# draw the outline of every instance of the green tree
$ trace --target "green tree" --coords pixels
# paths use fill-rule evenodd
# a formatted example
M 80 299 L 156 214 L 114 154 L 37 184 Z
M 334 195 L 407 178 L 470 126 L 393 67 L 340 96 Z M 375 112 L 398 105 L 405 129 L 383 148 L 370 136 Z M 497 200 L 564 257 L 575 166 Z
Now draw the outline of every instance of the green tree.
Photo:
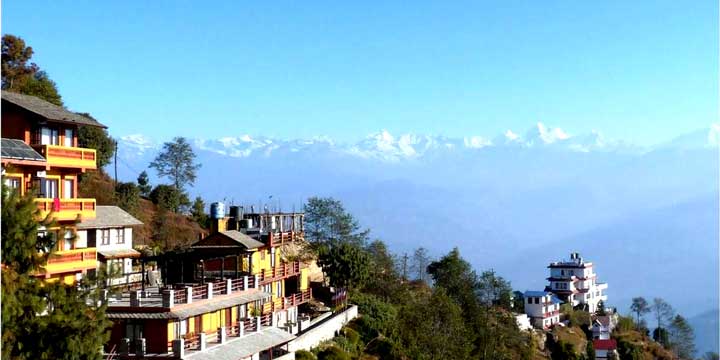
M 461 257 L 458 248 L 454 249 L 437 261 L 432 262 L 428 267 L 428 272 L 432 278 L 435 286 L 444 288 L 449 295 L 458 303 L 466 314 L 471 314 L 477 311 L 478 303 L 475 293 L 475 289 L 477 282 L 477 275 L 468 262 Z
M 137 179 L 137 182 L 139 190 L 141 195 L 145 197 L 149 197 L 152 187 L 150 183 L 148 175 L 146 171 L 142 171 L 139 175 Z
M 351 356 L 337 346 L 329 346 L 319 352 L 317 356 L 318 360 L 351 360 Z
M 101 347 L 109 338 L 108 328 L 110 323 L 105 316 L 106 304 L 96 306 L 101 298 L 99 289 L 93 286 L 97 279 L 86 278 L 77 286 L 68 286 L 61 282 L 47 283 L 37 276 L 43 273 L 48 257 L 52 255 L 55 244 L 54 237 L 38 232 L 41 225 L 48 228 L 55 225 L 45 221 L 37 222 L 38 211 L 31 193 L 21 197 L 16 193 L 7 193 L 3 186 L 2 203 L 2 323 L 2 359 L 102 359 Z
M 209 228 L 209 217 L 205 211 L 205 204 L 201 197 L 196 197 L 191 206 L 191 216 L 195 222 L 197 222 L 201 227 L 205 228 Z
M 196 179 L 196 171 L 200 168 L 200 164 L 195 164 L 196 155 L 193 151 L 191 146 L 184 137 L 175 137 L 173 141 L 164 143 L 162 151 L 157 156 L 151 163 L 150 167 L 156 169 L 160 177 L 167 177 L 171 180 L 174 187 L 179 191 L 184 192 L 185 186 L 188 185 L 193 186 Z
M 662 345 L 663 347 L 668 348 L 670 347 L 670 340 L 668 332 L 665 328 L 659 327 L 658 327 L 653 330 L 653 340 Z
M 665 323 L 669 321 L 673 318 L 674 312 L 672 306 L 661 298 L 654 298 L 651 307 L 655 317 L 657 323 L 657 327 L 661 328 L 664 327 Z
M 641 318 L 643 315 L 648 313 L 651 311 L 648 302 L 642 297 L 636 297 L 632 299 L 631 311 L 636 314 L 636 323 L 640 325 Z
M 400 281 L 395 266 L 395 259 L 389 252 L 385 243 L 380 240 L 375 240 L 368 245 L 366 250 L 370 258 L 371 265 L 370 268 L 370 275 L 363 291 L 380 296 L 385 300 L 388 300 L 395 296 L 400 289 Z
M 336 245 L 323 246 L 319 252 L 318 265 L 322 267 L 323 271 L 329 278 L 329 282 L 331 286 L 343 288 L 347 288 L 351 290 L 355 287 L 361 287 L 367 279 L 369 275 L 370 265 L 370 259 L 367 253 L 362 249 L 351 243 L 341 243 Z
M 512 289 L 510 283 L 499 276 L 497 276 L 493 269 L 482 273 L 479 278 L 476 287 L 476 294 L 481 303 L 486 306 L 497 305 L 509 310 L 511 307 Z
M 299 350 L 295 352 L 295 359 L 298 360 L 317 360 L 317 358 L 312 352 L 305 350 Z
M 140 192 L 136 184 L 131 182 L 121 182 L 116 185 L 115 192 L 116 204 L 121 208 L 131 214 L 137 216 L 139 209 Z
M 95 149 L 97 166 L 100 169 L 109 164 L 115 153 L 116 147 L 116 141 L 110 137 L 106 129 L 95 126 L 80 126 L 78 133 L 78 146 L 86 148 Z M 89 113 L 79 113 L 78 114 L 89 118 L 95 120 Z
M 471 337 L 463 322 L 463 311 L 458 305 L 446 292 L 443 288 L 436 288 L 431 295 L 417 296 L 408 300 L 408 304 L 402 307 L 398 315 L 399 339 L 409 358 L 416 359 L 465 359 L 469 357 L 472 348 Z
M 7 34 L 2 37 L 2 89 L 5 90 L 38 97 L 59 106 L 63 105 L 62 99 L 58 92 L 56 84 L 50 79 L 46 72 L 42 71 L 36 64 L 30 62 L 33 54 L 33 49 L 25 44 L 24 40 L 14 35 Z
M 413 255 L 410 267 L 410 271 L 414 276 L 415 279 L 423 282 L 428 283 L 430 279 L 427 269 L 432 261 L 430 257 L 427 249 L 423 247 L 418 247 L 415 251 Z
M 349 213 L 345 209 L 341 202 L 332 198 L 327 198 L 311 197 L 304 206 L 305 218 L 305 229 L 306 239 L 311 243 L 316 245 L 329 244 L 340 242 L 348 242 L 360 247 L 364 247 L 367 241 L 369 232 L 368 230 L 361 230 L 358 221 Z
M 587 341 L 586 350 L 586 358 L 590 360 L 591 359 L 595 359 L 596 355 L 592 341 Z
M 695 352 L 694 335 L 692 328 L 685 318 L 680 315 L 675 315 L 669 325 L 669 339 L 672 350 L 680 359 L 692 359 Z
M 160 208 L 176 212 L 180 212 L 191 204 L 186 194 L 169 185 L 159 184 L 150 192 L 150 200 Z

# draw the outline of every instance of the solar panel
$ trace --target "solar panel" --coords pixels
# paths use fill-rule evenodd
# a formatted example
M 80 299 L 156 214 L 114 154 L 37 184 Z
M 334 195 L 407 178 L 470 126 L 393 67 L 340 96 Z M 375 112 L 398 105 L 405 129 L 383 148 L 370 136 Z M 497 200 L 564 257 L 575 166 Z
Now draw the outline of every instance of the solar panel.
M 10 139 L 2 138 L 0 145 L 0 150 L 2 158 L 18 159 L 22 160 L 41 161 L 45 161 L 45 158 L 32 148 L 21 140 L 14 139 Z

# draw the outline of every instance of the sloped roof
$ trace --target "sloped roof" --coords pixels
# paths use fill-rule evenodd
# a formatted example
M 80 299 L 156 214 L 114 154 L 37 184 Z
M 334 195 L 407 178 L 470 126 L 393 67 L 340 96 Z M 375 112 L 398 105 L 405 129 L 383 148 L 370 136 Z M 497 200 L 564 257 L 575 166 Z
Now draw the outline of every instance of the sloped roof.
M 108 250 L 98 249 L 98 254 L 103 258 L 108 259 L 131 258 L 137 258 L 141 256 L 141 254 L 139 251 L 132 249 L 122 249 Z
M 23 141 L 18 139 L 14 139 L 2 138 L 0 143 L 1 153 L 1 157 L 7 159 L 29 160 L 30 161 L 46 162 L 45 158 L 35 150 Z
M 547 295 L 551 293 L 550 292 L 542 291 L 526 291 L 524 294 L 525 297 L 542 297 Z
M 60 106 L 51 103 L 34 96 L 27 95 L 6 91 L 2 91 L 2 100 L 7 101 L 50 120 L 81 125 L 95 126 L 105 128 L 106 126 L 92 119 L 72 112 Z
M 617 348 L 617 344 L 615 339 L 605 339 L 601 340 L 599 339 L 595 339 L 597 340 L 593 340 L 593 348 L 596 350 L 613 350 Z
M 232 248 L 241 247 L 247 249 L 256 249 L 265 246 L 265 244 L 237 230 L 230 230 L 212 234 L 192 245 L 192 248 Z
M 84 220 L 76 226 L 79 229 L 96 229 L 100 228 L 123 227 L 129 226 L 142 225 L 143 223 L 117 206 L 96 206 L 96 218 Z
M 210 347 L 205 351 L 185 355 L 187 359 L 200 360 L 204 359 L 211 360 L 233 360 L 246 358 L 267 349 L 284 344 L 296 338 L 294 335 L 275 327 L 269 327 L 240 338 L 233 339 L 224 344 Z

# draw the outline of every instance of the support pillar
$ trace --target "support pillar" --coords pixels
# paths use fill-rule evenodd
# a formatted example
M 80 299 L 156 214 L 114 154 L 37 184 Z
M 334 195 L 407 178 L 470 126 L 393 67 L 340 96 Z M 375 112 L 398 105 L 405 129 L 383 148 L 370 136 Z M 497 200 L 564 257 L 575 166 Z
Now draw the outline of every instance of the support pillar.
M 222 281 L 224 279 L 225 261 L 225 257 L 223 257 L 221 258 L 221 262 L 220 277 Z
M 185 340 L 181 338 L 172 341 L 172 348 L 173 354 L 175 358 L 182 359 L 185 357 L 185 353 L 184 344 Z

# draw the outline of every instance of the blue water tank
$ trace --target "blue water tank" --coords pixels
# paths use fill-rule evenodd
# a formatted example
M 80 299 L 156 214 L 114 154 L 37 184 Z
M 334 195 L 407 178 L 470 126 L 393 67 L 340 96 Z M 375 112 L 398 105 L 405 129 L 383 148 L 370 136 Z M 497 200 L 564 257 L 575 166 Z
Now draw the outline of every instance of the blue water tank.
M 215 202 L 210 205 L 210 217 L 213 219 L 221 219 L 225 217 L 225 207 L 224 203 L 220 202 Z

